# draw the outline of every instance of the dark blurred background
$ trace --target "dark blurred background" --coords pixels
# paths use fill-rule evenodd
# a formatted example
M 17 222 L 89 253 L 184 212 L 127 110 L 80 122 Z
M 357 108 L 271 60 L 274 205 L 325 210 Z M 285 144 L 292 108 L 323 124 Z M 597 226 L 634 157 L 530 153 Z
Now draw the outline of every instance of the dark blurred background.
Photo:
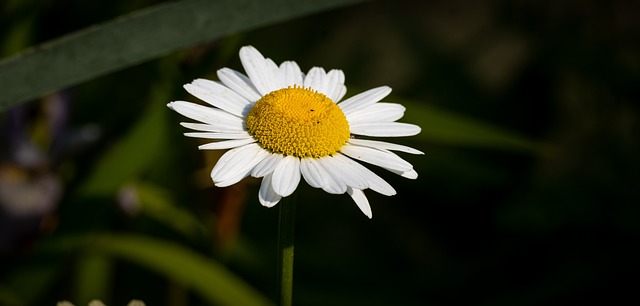
M 217 79 L 214 71 L 225 66 L 241 70 L 237 52 L 242 45 L 252 44 L 273 61 L 296 60 L 304 71 L 314 66 L 343 69 L 349 96 L 378 85 L 389 85 L 395 90 L 385 101 L 404 103 L 408 110 L 404 121 L 422 125 L 424 136 L 392 140 L 425 151 L 425 156 L 406 156 L 421 176 L 413 182 L 371 167 L 397 189 L 398 195 L 389 198 L 367 191 L 375 217 L 368 221 L 347 196 L 330 195 L 302 184 L 298 191 L 294 301 L 298 305 L 548 305 L 619 304 L 637 299 L 639 213 L 640 129 L 638 100 L 640 73 L 640 1 L 414 1 L 372 1 L 284 22 L 190 48 L 58 92 L 0 114 L 0 303 L 51 305 L 65 298 L 83 305 L 87 297 L 99 298 L 111 305 L 123 305 L 134 297 L 153 305 L 205 305 L 204 301 L 180 283 L 126 260 L 109 260 L 104 274 L 83 275 L 83 252 L 52 259 L 38 252 L 41 242 L 70 233 L 133 233 L 174 242 L 222 263 L 257 290 L 275 301 L 277 208 L 262 208 L 257 200 L 258 180 L 249 179 L 229 188 L 214 188 L 208 175 L 221 152 L 196 150 L 200 140 L 183 138 L 182 118 L 163 107 L 171 100 L 195 101 L 180 86 L 198 77 Z M 66 1 L 5 1 L 0 21 L 1 52 L 3 58 L 30 46 L 161 1 Z M 447 141 L 446 130 L 437 138 L 424 137 L 441 125 L 410 113 L 421 106 L 444 110 L 456 119 L 476 121 L 535 144 L 526 148 L 484 145 L 473 141 Z M 105 288 L 98 297 L 78 281 L 92 279 Z M 173 208 L 185 214 L 180 217 L 165 214 Z

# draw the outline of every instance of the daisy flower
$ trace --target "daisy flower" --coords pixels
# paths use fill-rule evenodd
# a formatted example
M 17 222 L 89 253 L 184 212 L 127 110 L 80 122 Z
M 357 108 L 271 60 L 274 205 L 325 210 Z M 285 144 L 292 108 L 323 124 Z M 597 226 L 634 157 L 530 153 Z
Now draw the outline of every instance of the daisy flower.
M 183 101 L 175 101 L 168 104 L 170 108 L 198 123 L 180 123 L 183 127 L 196 131 L 183 134 L 184 136 L 215 140 L 198 148 L 202 150 L 228 149 L 212 169 L 211 176 L 215 186 L 222 187 L 233 185 L 248 176 L 262 179 L 258 197 L 263 206 L 272 207 L 295 191 L 302 178 L 311 186 L 333 194 L 349 194 L 366 217 L 372 218 L 372 211 L 363 190 L 370 189 L 384 195 L 390 196 L 397 193 L 391 185 L 359 162 L 371 164 L 410 179 L 416 179 L 418 175 L 411 164 L 391 151 L 398 151 L 413 154 L 424 154 L 408 146 L 356 137 L 392 137 L 417 135 L 421 129 L 417 125 L 395 122 L 403 116 L 405 109 L 401 104 L 379 102 L 391 92 L 391 87 L 383 86 L 371 89 L 341 101 L 346 92 L 344 73 L 340 69 L 327 71 L 315 66 L 305 75 L 294 61 L 286 61 L 278 66 L 250 45 L 240 48 L 239 56 L 247 75 L 228 68 L 217 70 L 218 82 L 199 78 L 183 86 L 189 93 L 210 105 L 206 106 Z

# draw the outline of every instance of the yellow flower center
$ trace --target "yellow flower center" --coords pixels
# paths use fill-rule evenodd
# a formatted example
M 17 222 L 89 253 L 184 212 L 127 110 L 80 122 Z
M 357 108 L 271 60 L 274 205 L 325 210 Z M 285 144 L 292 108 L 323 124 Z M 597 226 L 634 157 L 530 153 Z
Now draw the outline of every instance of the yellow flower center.
M 276 90 L 259 99 L 247 115 L 246 124 L 248 131 L 260 144 L 263 148 L 275 153 L 300 157 L 312 157 L 317 158 L 334 154 L 347 142 L 350 136 L 350 130 L 346 117 L 340 108 L 329 97 L 310 89 L 295 86 Z

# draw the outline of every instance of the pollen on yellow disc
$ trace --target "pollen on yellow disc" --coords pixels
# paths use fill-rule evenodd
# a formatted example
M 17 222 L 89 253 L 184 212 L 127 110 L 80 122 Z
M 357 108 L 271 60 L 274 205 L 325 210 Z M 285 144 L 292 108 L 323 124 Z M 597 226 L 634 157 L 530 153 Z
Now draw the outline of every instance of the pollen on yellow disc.
M 310 89 L 294 86 L 274 91 L 262 97 L 248 113 L 246 121 L 247 130 L 259 143 L 262 147 L 272 152 L 299 157 L 312 157 L 316 158 L 331 155 L 339 151 L 342 146 L 347 142 L 350 136 L 350 130 L 346 117 L 340 108 L 329 97 Z

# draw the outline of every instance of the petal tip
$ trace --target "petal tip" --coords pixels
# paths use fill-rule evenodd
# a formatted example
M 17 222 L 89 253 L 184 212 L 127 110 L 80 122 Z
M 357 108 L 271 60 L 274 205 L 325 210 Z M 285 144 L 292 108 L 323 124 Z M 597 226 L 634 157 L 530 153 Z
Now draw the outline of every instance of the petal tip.
M 272 208 L 273 207 L 279 203 L 279 200 L 272 201 L 268 201 L 261 198 L 260 197 L 259 201 L 261 205 L 268 208 Z
M 244 52 L 251 50 L 257 50 L 254 46 L 250 45 L 246 45 L 240 48 L 240 52 L 243 52 L 244 49 Z
M 257 55 L 258 57 L 263 58 L 262 54 L 254 47 L 251 45 L 246 45 L 248 46 L 244 46 L 240 49 L 239 54 L 241 58 L 248 56 L 253 57 Z

